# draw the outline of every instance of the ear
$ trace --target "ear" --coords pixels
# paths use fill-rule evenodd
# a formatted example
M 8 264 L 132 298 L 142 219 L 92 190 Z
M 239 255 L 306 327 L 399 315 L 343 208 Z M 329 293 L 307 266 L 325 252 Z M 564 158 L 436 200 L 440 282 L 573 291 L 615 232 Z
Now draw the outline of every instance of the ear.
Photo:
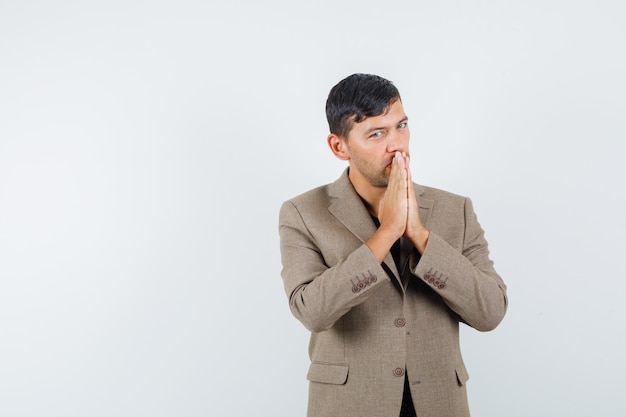
M 341 160 L 349 160 L 350 157 L 347 145 L 344 139 L 333 133 L 331 133 L 327 139 L 328 144 L 331 150 L 336 157 Z

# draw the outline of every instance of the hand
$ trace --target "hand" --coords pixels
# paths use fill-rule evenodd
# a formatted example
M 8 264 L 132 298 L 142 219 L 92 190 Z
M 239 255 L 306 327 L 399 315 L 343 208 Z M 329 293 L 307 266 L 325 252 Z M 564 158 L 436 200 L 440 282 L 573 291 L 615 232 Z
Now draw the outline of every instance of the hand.
M 404 235 L 406 231 L 408 208 L 408 169 L 405 156 L 397 151 L 392 162 L 388 185 L 383 199 L 381 201 L 378 210 L 378 217 L 381 225 L 380 229 L 387 231 L 393 237 L 394 241 Z
M 403 236 L 409 238 L 420 253 L 424 252 L 430 231 L 425 229 L 420 219 L 418 206 L 414 191 L 408 164 L 408 156 L 397 151 L 393 159 L 387 188 L 378 208 L 378 218 L 380 222 L 380 226 L 374 234 L 366 243 L 380 263 L 384 260 L 394 242 Z
M 406 157 L 407 177 L 408 187 L 407 191 L 408 197 L 408 210 L 406 230 L 405 231 L 404 236 L 411 240 L 411 241 L 421 255 L 425 250 L 430 233 L 424 226 L 419 215 L 419 206 L 415 194 L 410 170 L 408 164 L 408 157 Z

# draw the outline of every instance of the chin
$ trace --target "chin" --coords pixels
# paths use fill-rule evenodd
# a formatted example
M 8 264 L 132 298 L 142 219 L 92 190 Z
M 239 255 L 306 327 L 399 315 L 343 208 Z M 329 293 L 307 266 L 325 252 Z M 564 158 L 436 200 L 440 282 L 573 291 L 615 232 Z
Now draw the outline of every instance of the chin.
M 389 180 L 388 177 L 383 177 L 381 178 L 375 178 L 371 180 L 370 179 L 370 184 L 375 187 L 380 188 L 386 188 L 388 185 Z

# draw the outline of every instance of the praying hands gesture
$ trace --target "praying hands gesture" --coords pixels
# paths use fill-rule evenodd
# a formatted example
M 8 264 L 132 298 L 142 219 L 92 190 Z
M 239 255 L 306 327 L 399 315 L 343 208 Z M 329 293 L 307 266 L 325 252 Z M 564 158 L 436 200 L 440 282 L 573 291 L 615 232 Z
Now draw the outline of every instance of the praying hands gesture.
M 404 236 L 410 240 L 420 253 L 424 253 L 430 232 L 424 227 L 419 216 L 419 209 L 412 182 L 408 155 L 404 152 L 397 151 L 392 161 L 388 184 L 384 196 L 380 201 L 377 214 L 381 225 L 377 231 L 366 243 L 381 263 L 396 240 Z

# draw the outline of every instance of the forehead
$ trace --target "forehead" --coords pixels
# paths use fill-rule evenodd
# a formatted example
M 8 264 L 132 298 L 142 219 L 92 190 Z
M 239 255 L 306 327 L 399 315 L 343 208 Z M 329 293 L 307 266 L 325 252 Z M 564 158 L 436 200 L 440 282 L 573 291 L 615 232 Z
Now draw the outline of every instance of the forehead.
M 378 116 L 369 117 L 358 123 L 353 123 L 352 130 L 364 131 L 376 128 L 387 128 L 395 126 L 399 122 L 407 118 L 403 108 L 402 102 L 400 100 L 396 100 L 387 110 L 386 112 Z

